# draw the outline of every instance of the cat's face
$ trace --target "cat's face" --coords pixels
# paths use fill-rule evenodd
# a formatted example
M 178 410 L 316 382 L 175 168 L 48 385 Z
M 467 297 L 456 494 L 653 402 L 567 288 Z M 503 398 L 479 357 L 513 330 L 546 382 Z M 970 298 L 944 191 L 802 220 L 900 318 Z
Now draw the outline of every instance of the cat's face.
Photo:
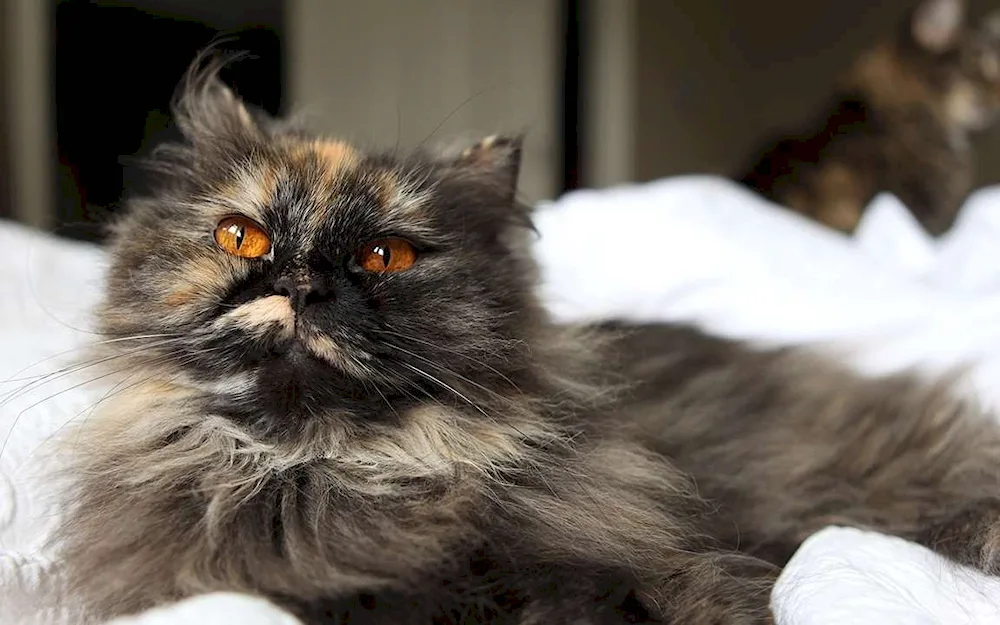
M 528 220 L 513 198 L 520 150 L 518 140 L 488 139 L 456 156 L 370 156 L 347 144 L 291 133 L 252 116 L 230 91 L 214 79 L 201 78 L 178 106 L 178 123 L 191 145 L 169 147 L 159 158 L 173 180 L 160 195 L 135 201 L 116 231 L 103 328 L 111 338 L 149 335 L 149 339 L 122 341 L 122 347 L 217 398 L 221 409 L 277 428 L 285 418 L 331 412 L 393 411 L 398 403 L 435 396 L 454 396 L 459 389 L 486 385 L 522 353 L 532 311 L 531 265 L 509 240 Z
M 955 126 L 968 130 L 980 130 L 991 124 L 1000 112 L 1000 10 L 976 22 L 967 19 L 966 0 L 924 0 L 916 8 L 910 20 L 907 39 L 915 43 L 925 57 L 920 62 L 927 73 L 934 94 L 942 98 L 944 112 Z

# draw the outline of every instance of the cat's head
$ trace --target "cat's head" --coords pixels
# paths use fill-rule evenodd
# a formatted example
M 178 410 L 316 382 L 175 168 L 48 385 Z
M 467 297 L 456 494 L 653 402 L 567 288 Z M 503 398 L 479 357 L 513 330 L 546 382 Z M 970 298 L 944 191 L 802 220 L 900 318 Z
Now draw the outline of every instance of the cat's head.
M 939 100 L 941 111 L 954 126 L 967 130 L 981 130 L 992 123 L 1000 111 L 1000 9 L 981 19 L 971 19 L 968 14 L 968 0 L 922 0 L 907 17 L 901 36 L 901 53 L 903 62 L 909 64 L 922 78 L 931 98 Z M 885 88 L 898 88 L 898 80 L 894 85 L 890 82 Z
M 514 378 L 528 357 L 539 314 L 533 295 L 534 270 L 525 243 L 530 224 L 527 210 L 515 200 L 521 140 L 494 136 L 453 154 L 372 154 L 345 143 L 298 132 L 247 107 L 209 70 L 192 74 L 176 103 L 175 116 L 186 143 L 162 147 L 152 162 L 165 178 L 157 193 L 133 200 L 115 230 L 106 301 L 99 320 L 118 354 L 129 352 L 128 368 L 164 371 L 218 399 L 218 409 L 277 427 L 311 415 L 333 412 L 390 415 L 400 404 L 438 398 L 451 404 Z

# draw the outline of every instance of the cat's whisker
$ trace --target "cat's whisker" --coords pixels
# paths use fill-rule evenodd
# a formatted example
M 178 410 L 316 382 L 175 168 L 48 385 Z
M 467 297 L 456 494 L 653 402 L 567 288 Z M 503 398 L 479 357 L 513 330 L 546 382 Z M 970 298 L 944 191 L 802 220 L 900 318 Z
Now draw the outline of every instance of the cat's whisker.
M 56 392 L 31 404 L 18 412 L 15 416 L 2 445 L 0 445 L 0 458 L 2 458 L 9 442 L 14 433 L 23 415 L 39 405 L 65 393 L 72 391 L 92 383 L 129 370 L 137 366 L 147 366 L 155 361 L 155 360 L 145 361 L 104 373 L 72 385 L 69 387 Z
M 417 144 L 417 149 L 422 148 L 429 141 L 456 115 L 466 106 L 478 98 L 490 93 L 501 87 L 497 85 L 492 87 L 483 89 L 469 96 L 464 100 L 437 124 L 434 128 L 422 141 Z
M 372 389 L 380 396 L 389 409 L 397 418 L 399 417 L 398 413 L 395 408 L 389 400 L 382 391 L 378 388 L 378 384 L 371 384 Z M 362 380 L 362 384 L 363 388 L 368 389 L 369 385 L 366 381 Z
M 0 408 L 12 401 L 44 385 L 88 368 L 144 351 L 145 348 L 167 346 L 173 341 L 161 341 L 147 346 L 143 348 L 129 351 L 73 366 L 50 374 L 51 378 L 30 383 L 19 389 L 15 389 L 0 401 Z M 202 348 L 184 358 L 182 352 L 172 351 L 157 355 L 148 360 L 142 360 L 130 366 L 140 367 L 158 363 L 168 362 L 173 359 L 178 361 L 179 366 L 185 364 L 199 354 L 210 352 L 220 348 Z
M 59 318 L 44 304 L 39 296 L 32 274 L 31 269 L 33 265 L 31 255 L 33 251 L 30 246 L 26 251 L 26 282 L 32 297 L 34 298 L 35 303 L 44 314 L 52 320 L 62 326 L 75 332 L 86 334 L 96 335 L 100 334 L 97 330 L 75 327 Z
M 154 338 L 177 338 L 183 336 L 175 333 L 160 333 L 156 334 L 152 334 L 129 336 L 115 338 L 83 344 L 76 347 L 53 354 L 27 365 L 21 369 L 13 373 L 11 377 L 0 380 L 0 384 L 26 380 L 41 377 L 48 374 L 41 374 L 30 376 L 16 377 L 32 368 L 54 359 L 84 350 L 91 349 L 100 346 L 128 341 L 142 340 Z
M 520 390 L 518 386 L 507 376 L 494 367 L 461 352 L 409 335 L 400 332 L 389 330 L 381 329 L 374 332 L 391 335 L 435 349 L 463 358 L 497 375 L 512 386 L 516 390 Z
M 493 423 L 503 427 L 509 427 L 525 439 L 529 438 L 527 435 L 512 424 L 502 422 L 490 414 L 478 404 L 473 401 L 467 396 L 447 383 L 419 368 L 404 361 L 399 361 L 406 367 L 418 374 L 439 385 L 467 403 L 470 406 L 476 410 Z
M 394 391 L 414 401 L 420 401 L 417 397 L 406 389 L 398 384 L 397 381 L 388 376 L 384 376 L 382 381 L 391 386 Z M 410 381 L 404 379 L 404 381 L 411 386 L 415 386 Z
M 513 403 L 511 399 L 500 394 L 470 379 L 416 354 L 407 352 L 412 356 L 416 357 L 430 365 L 445 374 L 455 376 L 461 380 L 474 386 L 490 394 L 495 398 L 508 403 Z M 513 423 L 506 423 L 490 416 L 486 415 L 495 425 L 510 428 L 525 440 L 531 438 Z M 482 409 L 478 410 L 485 415 Z M 399 346 L 392 345 L 394 348 Z M 536 469 L 538 467 L 530 467 Z
M 404 361 L 400 361 L 403 366 L 433 382 L 453 394 L 467 403 L 488 418 L 491 417 L 481 407 L 459 391 L 438 378 L 413 365 Z
M 53 433 L 46 437 L 46 441 L 50 440 L 57 436 L 67 427 L 79 419 L 84 413 L 88 413 L 86 419 L 91 416 L 100 404 L 124 392 L 148 382 L 154 378 L 155 374 L 149 375 L 138 381 L 123 387 L 120 386 L 140 373 L 137 371 L 131 374 L 113 386 L 100 398 L 92 404 L 80 411 L 75 415 L 57 428 Z M 155 362 L 151 362 L 144 365 L 155 364 Z
M 386 344 L 395 348 L 410 356 L 415 357 L 432 366 L 443 374 L 451 375 L 484 391 L 496 398 L 506 403 L 511 403 L 511 400 L 480 384 L 475 382 L 428 359 L 391 343 Z M 444 385 L 445 388 L 457 394 L 475 408 L 493 423 L 501 427 L 506 427 L 511 429 L 524 439 L 529 438 L 525 432 L 512 423 L 507 422 L 503 422 L 490 415 L 479 406 L 450 386 Z M 432 378 L 440 384 L 444 384 L 439 380 Z M 412 368 L 408 363 L 402 363 Z M 422 372 L 422 370 L 416 369 L 418 371 Z
M 508 399 L 481 384 L 474 381 L 427 358 L 392 343 L 385 344 L 407 355 L 422 361 L 444 374 L 452 376 L 477 388 L 493 396 L 502 400 Z
M 62 394 L 114 375 L 136 368 L 140 370 L 145 367 L 154 366 L 175 360 L 182 367 L 194 358 L 193 354 L 177 360 L 177 353 L 169 352 L 164 354 L 117 369 L 98 376 L 93 377 L 41 399 L 23 409 L 16 415 L 6 438 L 0 449 L 0 457 L 3 457 L 4 452 L 22 416 L 31 409 Z M 119 389 L 119 387 L 138 373 L 133 373 L 113 386 L 99 399 L 92 405 L 82 410 L 61 426 L 51 435 L 46 438 L 50 438 L 88 411 L 92 413 L 99 404 L 125 391 L 150 381 L 156 378 L 155 374 L 148 375 L 144 379 Z M 171 383 L 184 374 L 180 372 L 165 381 Z M 198 353 L 210 351 L 216 348 L 202 348 Z
M 139 348 L 75 364 L 45 375 L 40 378 L 4 394 L 0 400 L 0 407 L 4 406 L 13 400 L 45 384 L 50 383 L 88 368 L 151 349 L 174 343 L 178 339 L 171 339 L 163 341 L 159 341 L 145 345 Z
M 95 402 L 75 415 L 71 421 L 76 419 L 85 413 L 92 414 L 100 404 L 123 391 L 130 389 L 152 379 L 153 375 L 148 376 L 138 382 L 122 386 L 124 384 L 140 373 L 137 371 L 134 373 L 130 374 L 114 385 L 107 391 Z M 154 363 L 146 363 L 147 366 Z
M 454 393 L 478 411 L 492 423 L 501 425 L 499 421 L 487 413 L 480 407 L 459 392 L 449 386 L 433 376 L 421 370 L 406 363 L 402 363 L 417 373 L 444 387 L 446 389 Z M 481 454 L 485 461 L 485 464 L 479 468 L 497 484 L 504 483 L 496 471 L 489 470 L 493 465 L 493 460 L 484 454 Z M 434 396 L 425 389 L 418 386 L 409 381 L 406 381 L 412 386 L 423 393 L 427 398 L 433 400 Z M 523 435 L 517 428 L 513 428 L 518 434 Z

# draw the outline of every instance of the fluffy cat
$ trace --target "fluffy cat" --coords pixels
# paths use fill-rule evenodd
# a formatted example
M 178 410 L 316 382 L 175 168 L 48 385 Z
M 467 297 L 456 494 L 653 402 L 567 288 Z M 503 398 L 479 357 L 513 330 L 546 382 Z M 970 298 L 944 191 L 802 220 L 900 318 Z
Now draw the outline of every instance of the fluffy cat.
M 966 0 L 924 0 L 907 16 L 895 36 L 862 54 L 839 82 L 831 102 L 811 127 L 769 143 L 748 171 L 737 176 L 741 182 L 774 201 L 842 232 L 853 232 L 868 204 L 878 192 L 892 192 L 903 202 L 928 232 L 936 236 L 949 229 L 973 184 L 975 169 L 969 135 L 991 125 L 1000 109 L 1000 11 L 974 25 L 966 24 Z
M 666 622 L 690 625 L 770 623 L 769 592 L 780 566 L 808 532 L 830 521 L 866 525 L 922 541 L 962 561 L 994 570 L 1000 439 L 995 425 L 940 390 L 900 380 L 868 382 L 794 352 L 759 352 L 670 326 L 575 329 L 554 326 L 535 297 L 529 211 L 515 200 L 520 144 L 516 139 L 491 138 L 459 154 L 369 155 L 339 141 L 320 139 L 249 111 L 209 70 L 193 73 L 175 108 L 186 144 L 167 146 L 155 155 L 165 183 L 154 196 L 134 200 L 116 228 L 105 304 L 98 314 L 103 349 L 93 361 L 117 381 L 91 416 L 66 433 L 62 449 L 68 483 L 65 518 L 56 540 L 72 599 L 91 622 L 207 591 L 236 590 L 267 596 L 309 623 L 582 623 Z

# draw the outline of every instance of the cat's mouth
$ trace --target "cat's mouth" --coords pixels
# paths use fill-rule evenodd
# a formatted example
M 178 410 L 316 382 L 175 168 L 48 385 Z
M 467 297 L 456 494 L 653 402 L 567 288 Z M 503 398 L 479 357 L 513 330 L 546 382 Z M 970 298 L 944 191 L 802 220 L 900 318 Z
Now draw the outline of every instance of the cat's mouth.
M 309 359 L 316 360 L 356 377 L 367 377 L 364 361 L 371 357 L 365 352 L 347 347 L 351 342 L 345 337 L 336 337 L 322 331 L 309 321 L 308 316 L 296 314 L 288 297 L 281 295 L 270 295 L 245 304 L 219 317 L 213 324 L 217 329 L 238 330 L 252 339 L 271 344 L 273 355 L 277 358 L 294 362 Z
M 295 327 L 294 343 L 307 351 L 310 355 L 326 364 L 344 372 L 355 378 L 368 378 L 368 368 L 363 363 L 371 358 L 366 352 L 348 347 L 349 343 L 345 340 L 338 340 L 318 330 L 306 320 L 300 320 Z

